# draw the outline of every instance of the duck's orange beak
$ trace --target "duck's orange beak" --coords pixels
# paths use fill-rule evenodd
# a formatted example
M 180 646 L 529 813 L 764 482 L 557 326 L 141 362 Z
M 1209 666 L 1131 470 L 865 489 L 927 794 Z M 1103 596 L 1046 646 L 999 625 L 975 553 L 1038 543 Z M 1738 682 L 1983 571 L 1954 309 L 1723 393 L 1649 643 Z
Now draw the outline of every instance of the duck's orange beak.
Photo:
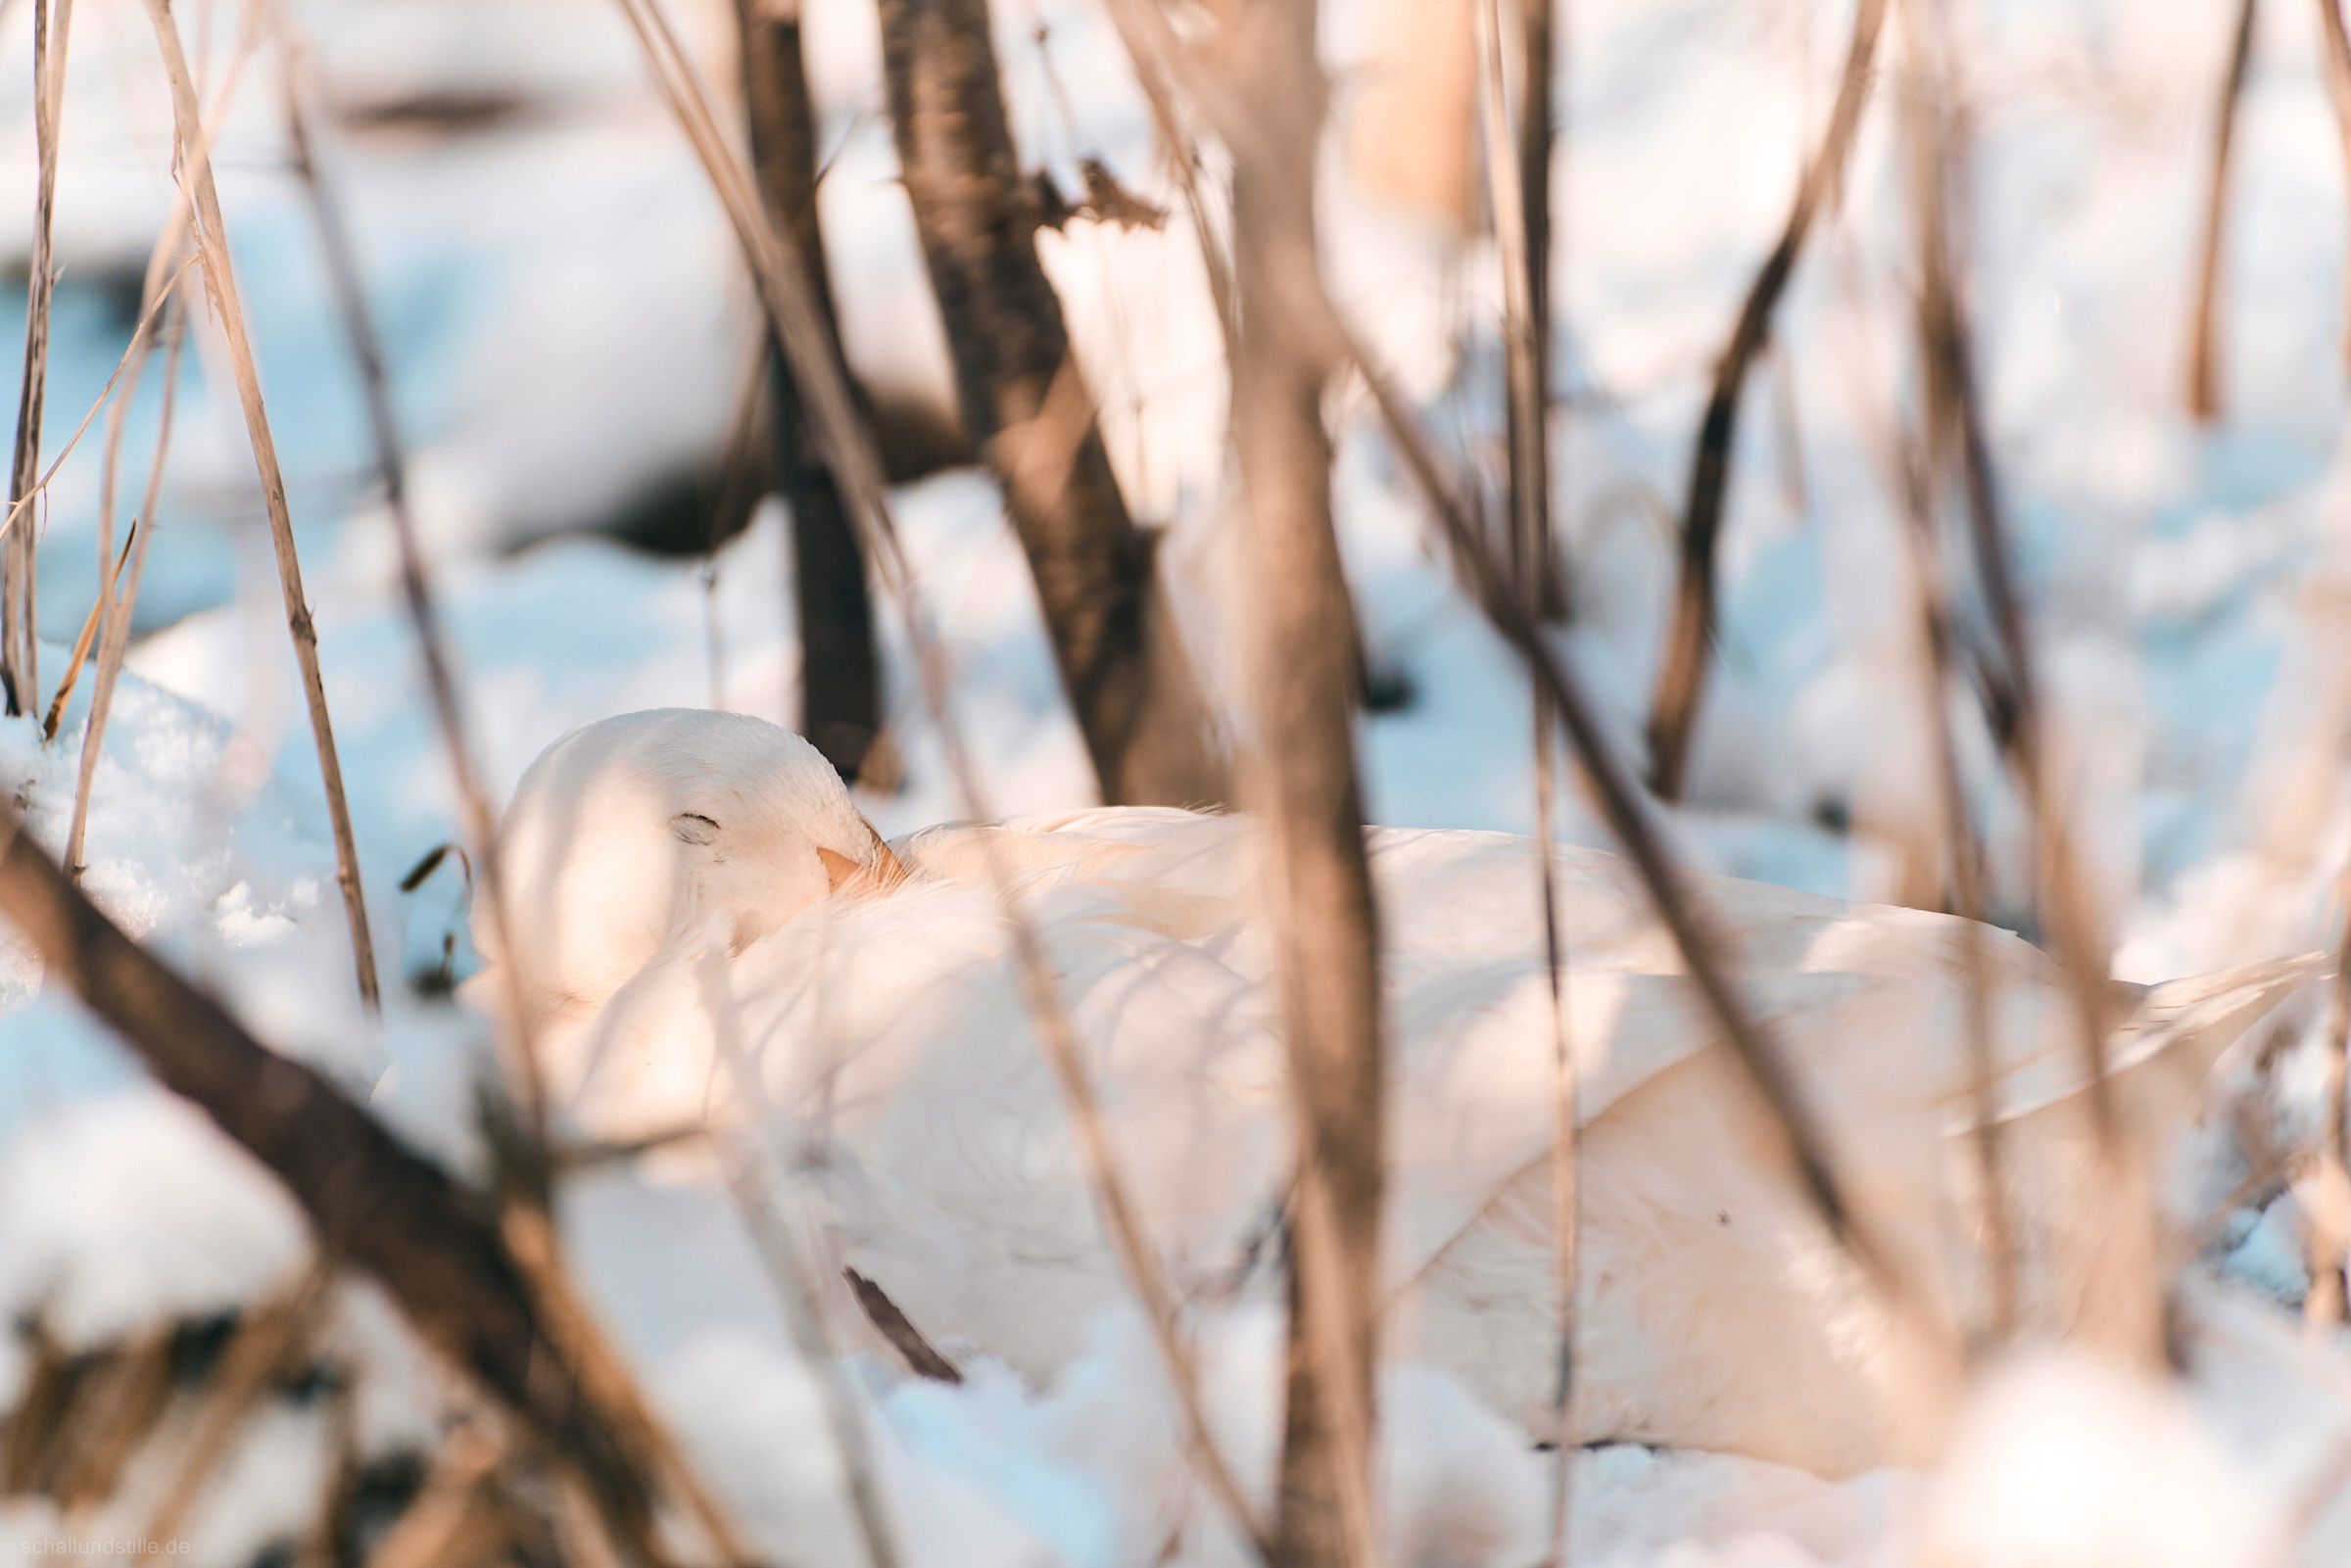
M 869 825 L 869 833 L 873 834 L 874 858 L 869 862 L 860 862 L 820 845 L 817 853 L 827 872 L 831 891 L 834 895 L 876 896 L 889 892 L 908 879 L 908 873 L 888 845 Z

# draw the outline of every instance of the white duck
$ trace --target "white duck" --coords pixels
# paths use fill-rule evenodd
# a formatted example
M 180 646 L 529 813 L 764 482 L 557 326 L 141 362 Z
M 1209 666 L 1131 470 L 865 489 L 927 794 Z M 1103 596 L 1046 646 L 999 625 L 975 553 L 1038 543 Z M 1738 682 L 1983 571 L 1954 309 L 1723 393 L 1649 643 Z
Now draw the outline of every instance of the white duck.
M 988 827 L 939 827 L 885 846 L 811 745 L 764 720 L 668 709 L 592 724 L 555 742 L 522 780 L 501 832 L 526 980 L 557 1022 L 543 1045 L 555 1092 L 588 1131 L 621 1141 L 699 1118 L 760 1117 L 791 1128 L 842 1253 L 930 1334 L 1047 1378 L 1077 1351 L 1088 1317 L 1124 1296 L 1049 1075 L 1019 1000 L 988 862 L 1006 868 L 1047 949 L 1105 1104 L 1122 1167 L 1180 1287 L 1202 1298 L 1246 1280 L 1284 1187 L 1289 1130 L 1266 943 L 1247 910 L 1253 837 L 1245 818 L 1109 808 Z M 1835 1251 L 1629 870 L 1606 852 L 1562 846 L 1555 864 L 1581 1122 L 1582 1248 L 1574 1436 L 1729 1449 L 1836 1475 L 1935 1450 L 1946 1412 L 1920 1408 L 1880 1307 Z M 1550 1184 L 1553 1040 L 1531 841 L 1498 833 L 1369 829 L 1391 1048 L 1390 1349 L 1444 1364 L 1534 1434 L 1549 1437 L 1556 1332 Z M 1854 1198 L 1919 1292 L 1953 1323 L 1980 1326 L 1989 1310 L 1964 1142 L 1973 1107 L 1962 1063 L 1961 922 L 1718 878 L 1697 879 L 1741 963 L 1748 998 L 1789 1051 Z M 2011 933 L 1986 929 L 2010 1201 L 2020 1227 L 2027 1321 L 2062 1332 L 2084 1296 L 2061 1263 L 2097 1179 L 2069 1008 L 2050 961 Z M 2175 1124 L 2218 1053 L 2325 961 L 2300 958 L 2152 988 L 2108 1046 L 2118 1104 L 2152 1138 Z M 715 992 L 710 952 L 729 956 Z

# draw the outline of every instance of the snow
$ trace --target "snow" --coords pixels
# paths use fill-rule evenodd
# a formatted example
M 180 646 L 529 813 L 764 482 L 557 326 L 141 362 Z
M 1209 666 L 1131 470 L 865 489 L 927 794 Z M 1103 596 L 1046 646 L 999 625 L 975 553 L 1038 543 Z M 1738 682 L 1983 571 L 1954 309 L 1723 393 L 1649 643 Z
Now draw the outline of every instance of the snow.
M 2266 6 L 2254 47 L 2225 278 L 2228 423 L 2192 428 L 2179 411 L 2182 325 L 2227 1 L 2003 0 L 1953 8 L 1976 99 L 1971 261 L 1993 445 L 2011 502 L 2071 818 L 2115 939 L 2117 977 L 2143 982 L 2332 944 L 2351 848 L 2344 770 L 2343 178 L 2309 7 Z M 753 352 L 751 299 L 715 208 L 614 13 L 545 0 L 295 7 L 340 116 L 328 136 L 415 453 L 411 481 L 468 695 L 471 730 L 501 800 L 542 746 L 579 723 L 639 707 L 719 704 L 791 722 L 798 674 L 783 517 L 772 502 L 712 563 L 652 559 L 575 533 L 704 460 L 723 439 Z M 2345 1429 L 2339 1348 L 2299 1347 L 2280 1316 L 2306 1287 L 2302 1222 L 2292 1194 L 2253 1193 L 2208 1254 L 2224 1283 L 2197 1342 L 2209 1351 L 2183 1394 L 2043 1354 L 1987 1382 L 1942 1478 L 1881 1470 L 1840 1485 L 1757 1461 L 1617 1446 L 1577 1455 L 1576 1563 L 1673 1567 L 2341 1559 L 2346 1503 L 2290 1542 L 2297 1501 Z M 85 886 L 267 1039 L 330 1072 L 431 1154 L 479 1176 L 473 1086 L 489 1069 L 478 1022 L 390 983 L 381 1023 L 354 996 L 310 738 L 234 408 L 201 351 L 185 366 L 141 631 L 99 769 Z M 1747 395 L 1724 550 L 1725 625 L 1696 747 L 1692 802 L 1667 825 L 1690 864 L 1863 898 L 1893 896 L 1928 771 L 1888 451 L 1911 271 L 1898 142 L 1881 101 Z M 1634 747 L 1669 592 L 1689 436 L 1712 358 L 1827 108 L 1846 6 L 1793 0 L 1592 0 L 1572 7 L 1559 274 L 1559 509 L 1572 566 L 1573 627 L 1559 637 Z M 304 1267 L 307 1239 L 284 1197 L 0 938 L 0 1307 L 89 1348 L 257 1301 Z M 275 60 L 265 49 L 216 150 L 286 467 L 387 980 L 470 966 L 455 861 L 402 895 L 398 879 L 455 830 L 359 408 L 300 197 L 282 171 Z M 1239 1561 L 1238 1546 L 1185 1478 L 1154 1362 L 1138 1323 L 1105 1312 L 1048 1387 L 975 1359 L 959 1389 L 914 1383 L 870 1344 L 842 1348 L 910 1560 L 1086 1566 Z M 740 1214 L 655 1169 L 582 1177 L 566 1197 L 566 1235 L 580 1270 L 664 1409 L 748 1528 L 781 1556 L 853 1558 L 839 1461 Z M 1342 543 L 1374 665 L 1409 680 L 1416 700 L 1361 728 L 1369 813 L 1381 824 L 1527 831 L 1528 696 L 1511 657 L 1448 586 L 1421 510 L 1357 391 L 1333 396 Z M 1077 224 L 1045 256 L 1138 516 L 1162 525 L 1178 612 L 1210 683 L 1236 697 L 1223 608 L 1235 564 L 1223 394 L 1199 262 L 1180 212 L 1163 232 Z M 1083 755 L 991 484 L 969 470 L 902 487 L 894 499 L 985 798 L 1004 814 L 1090 801 Z M 80 0 L 73 27 L 46 451 L 55 451 L 113 370 L 133 277 L 168 192 L 167 132 L 143 10 Z M 837 157 L 822 191 L 850 359 L 880 396 L 946 406 L 943 348 L 879 108 L 878 50 L 869 7 L 811 0 L 820 140 Z M 1499 294 L 1492 249 L 1379 209 L 1328 159 L 1324 228 L 1334 286 L 1456 457 L 1494 469 Z M 1386 1527 L 1397 1563 L 1537 1560 L 1548 1507 L 1550 1459 L 1439 1372 L 1399 1364 L 1384 1374 Z M 1064 2 L 1001 3 L 996 28 L 1017 128 L 1031 158 L 1071 181 L 1076 157 L 1098 153 L 1138 190 L 1168 196 L 1125 64 L 1097 10 Z M 247 1432 L 187 1535 L 219 1563 L 300 1531 L 324 1449 L 323 1416 L 272 1406 Z M 2307 1138 L 2325 1101 L 2317 1008 L 2261 1101 L 2232 1064 L 2178 1186 L 2216 1204 L 2246 1172 L 2231 1119 Z M 415 1446 L 447 1412 L 388 1307 L 362 1291 L 336 1308 L 356 1367 L 361 1449 Z M 59 472 L 41 543 L 42 670 L 54 682 L 94 583 L 98 428 Z M 1275 1334 L 1244 1309 L 1208 1325 L 1221 1435 L 1262 1484 L 1271 1457 Z M 859 805 L 891 835 L 962 814 L 913 690 L 904 630 L 886 616 L 888 718 L 907 784 Z M 0 723 L 0 776 L 38 841 L 63 843 L 85 693 L 43 747 L 24 720 Z M 24 12 L 0 27 L 0 245 L 21 255 L 32 163 Z M 2002 909 L 2021 909 L 2023 822 L 1969 734 Z M 1375 69 L 1368 5 L 1326 6 L 1342 117 Z M 689 44 L 722 85 L 730 7 L 682 3 Z M 238 7 L 182 5 L 216 81 L 234 42 Z M 469 133 L 383 112 L 436 93 L 495 109 Z M 143 479 L 158 389 L 134 404 L 125 469 Z M 103 1525 L 10 1506 L 25 1538 Z M 1604 843 L 1570 790 L 1561 833 Z M 0 341 L 16 341 L 22 307 L 0 290 Z

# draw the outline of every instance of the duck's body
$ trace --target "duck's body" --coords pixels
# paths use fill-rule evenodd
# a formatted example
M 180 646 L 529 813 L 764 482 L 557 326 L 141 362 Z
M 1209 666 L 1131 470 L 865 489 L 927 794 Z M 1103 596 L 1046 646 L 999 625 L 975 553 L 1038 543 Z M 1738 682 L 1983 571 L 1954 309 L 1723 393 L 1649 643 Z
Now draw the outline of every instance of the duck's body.
M 743 943 L 713 943 L 706 908 L 550 1044 L 554 1079 L 591 1131 L 623 1139 L 703 1116 L 773 1117 L 826 1196 L 845 1261 L 880 1284 L 923 1330 L 1047 1377 L 1076 1353 L 1088 1318 L 1124 1298 L 1054 1085 L 1026 1021 L 991 877 L 1007 872 L 1045 945 L 1109 1116 L 1114 1149 L 1179 1287 L 1196 1298 L 1247 1287 L 1286 1185 L 1289 1123 L 1266 944 L 1250 912 L 1251 832 L 1246 820 L 1161 810 L 1101 810 L 991 828 L 935 829 L 894 846 L 912 879 L 884 897 L 822 899 Z M 1839 1474 L 1931 1446 L 1938 1423 L 1891 1424 L 1908 1390 L 1879 1308 L 1819 1229 L 1770 1125 L 1685 978 L 1675 950 L 1617 858 L 1565 847 L 1556 857 L 1567 1021 L 1583 1134 L 1576 1435 L 1724 1449 Z M 1391 1072 L 1387 1256 L 1392 1348 L 1447 1366 L 1535 1435 L 1551 1437 L 1557 1331 L 1550 1171 L 1557 1085 L 1534 846 L 1508 834 L 1372 830 L 1367 835 L 1380 906 Z M 1852 1193 L 1927 1301 L 1963 1326 L 1988 1313 L 1963 1135 L 1973 1116 L 1960 1030 L 1964 926 L 1946 916 L 1866 907 L 1726 879 L 1695 879 L 1739 958 L 1749 999 L 1789 1053 Z M 2045 958 L 2010 933 L 1978 930 L 1993 985 L 1997 1086 L 2030 1322 L 2066 1328 L 2083 1292 L 2056 1262 L 2095 1169 L 2069 1008 Z M 2121 1105 L 2150 1132 L 2176 1121 L 2214 1057 L 2313 966 L 2297 962 L 2148 991 L 2108 1053 Z

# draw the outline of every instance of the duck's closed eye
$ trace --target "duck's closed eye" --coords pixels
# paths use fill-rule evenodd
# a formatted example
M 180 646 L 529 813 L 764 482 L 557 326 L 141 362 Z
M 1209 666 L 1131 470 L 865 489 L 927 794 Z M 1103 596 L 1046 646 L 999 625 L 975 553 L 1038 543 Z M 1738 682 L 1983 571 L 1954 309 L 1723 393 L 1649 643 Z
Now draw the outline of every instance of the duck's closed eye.
M 720 825 L 713 820 L 696 813 L 682 813 L 672 818 L 670 825 L 675 835 L 686 843 L 703 845 L 713 842 L 720 830 Z

